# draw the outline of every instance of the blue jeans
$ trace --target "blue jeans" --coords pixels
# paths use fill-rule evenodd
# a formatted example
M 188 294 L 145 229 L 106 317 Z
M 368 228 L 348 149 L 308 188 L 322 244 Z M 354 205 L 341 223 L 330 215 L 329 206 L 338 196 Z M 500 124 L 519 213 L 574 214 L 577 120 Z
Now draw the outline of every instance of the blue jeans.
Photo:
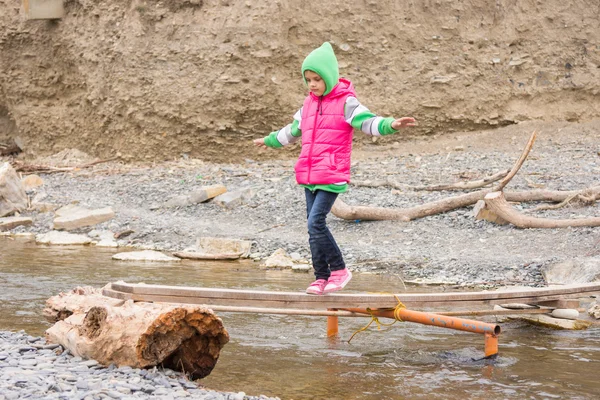
M 341 270 L 346 268 L 341 252 L 336 242 L 326 224 L 326 219 L 338 195 L 339 194 L 321 190 L 312 191 L 306 188 L 305 189 L 307 212 L 309 242 L 314 270 L 316 279 L 328 279 L 332 271 Z

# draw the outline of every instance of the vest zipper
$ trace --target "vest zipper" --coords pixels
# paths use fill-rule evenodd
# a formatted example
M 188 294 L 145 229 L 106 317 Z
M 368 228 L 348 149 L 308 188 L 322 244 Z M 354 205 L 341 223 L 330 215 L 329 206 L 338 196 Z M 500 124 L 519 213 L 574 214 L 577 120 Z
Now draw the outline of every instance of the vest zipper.
M 313 128 L 312 133 L 312 138 L 309 151 L 308 166 L 308 184 L 311 184 L 310 181 L 312 166 L 312 151 L 314 143 L 316 129 L 317 123 L 317 117 L 318 115 L 322 115 L 322 106 L 321 104 L 322 100 L 322 96 L 320 96 L 318 100 L 317 113 L 315 116 Z

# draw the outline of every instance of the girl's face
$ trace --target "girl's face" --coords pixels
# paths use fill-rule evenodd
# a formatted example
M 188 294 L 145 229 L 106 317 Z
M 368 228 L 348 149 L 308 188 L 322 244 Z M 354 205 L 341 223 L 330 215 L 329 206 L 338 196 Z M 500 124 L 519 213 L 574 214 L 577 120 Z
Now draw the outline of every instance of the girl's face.
M 307 69 L 304 74 L 305 79 L 309 89 L 313 94 L 319 97 L 323 95 L 326 89 L 325 83 L 321 76 L 314 72 Z

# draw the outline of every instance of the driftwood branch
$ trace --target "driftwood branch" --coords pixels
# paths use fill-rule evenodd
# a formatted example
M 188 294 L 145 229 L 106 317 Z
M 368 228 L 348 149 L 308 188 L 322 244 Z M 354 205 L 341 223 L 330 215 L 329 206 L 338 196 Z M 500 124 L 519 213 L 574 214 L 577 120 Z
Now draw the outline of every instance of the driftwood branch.
M 469 190 L 481 188 L 497 181 L 507 176 L 510 170 L 505 170 L 481 179 L 470 181 L 464 181 L 447 184 L 443 184 L 428 186 L 412 186 L 391 181 L 389 178 L 381 180 L 352 181 L 351 184 L 357 187 L 369 187 L 373 188 L 380 187 L 390 187 L 398 190 L 409 189 L 417 191 L 421 190 L 426 191 L 458 190 Z
M 45 173 L 68 172 L 88 168 L 95 165 L 108 162 L 113 161 L 120 157 L 114 157 L 107 159 L 99 160 L 77 166 L 69 167 L 56 167 L 45 165 L 26 164 L 20 161 L 16 160 L 11 161 L 11 164 L 17 172 L 32 173 Z
M 555 220 L 528 216 L 520 213 L 510 206 L 506 200 L 502 192 L 494 192 L 486 195 L 485 198 L 486 207 L 502 219 L 520 228 L 549 228 L 578 227 L 589 226 L 593 227 L 600 226 L 600 218 L 595 217 L 576 219 L 561 219 Z
M 389 178 L 384 180 L 377 180 L 355 181 L 351 182 L 352 185 L 358 187 L 369 187 L 373 188 L 380 187 L 390 187 L 399 190 L 405 189 L 409 186 L 407 185 L 391 181 Z
M 520 157 L 508 173 L 497 186 L 492 189 L 485 189 L 478 191 L 448 198 L 405 209 L 393 209 L 377 207 L 355 206 L 350 206 L 345 203 L 338 197 L 332 208 L 332 212 L 336 217 L 348 220 L 392 220 L 409 221 L 415 219 L 437 214 L 474 204 L 479 200 L 483 199 L 487 193 L 502 190 L 516 174 L 523 164 L 531 149 L 537 135 L 534 131 Z
M 535 208 L 534 211 L 545 210 L 551 210 L 558 209 L 565 206 L 573 201 L 580 204 L 584 204 L 591 205 L 597 201 L 600 197 L 600 186 L 595 188 L 590 188 L 583 190 L 575 192 L 559 203 L 551 205 L 541 205 Z
M 488 189 L 452 197 L 404 209 L 392 209 L 379 207 L 351 206 L 347 204 L 338 198 L 335 203 L 332 212 L 336 217 L 347 220 L 394 220 L 407 221 L 456 209 L 476 204 L 479 200 L 483 200 L 486 194 L 491 193 L 494 189 Z M 563 201 L 571 196 L 583 192 L 579 190 L 570 191 L 533 190 L 529 191 L 503 192 L 506 200 L 512 202 L 532 202 L 536 201 L 547 202 L 559 202 Z M 591 193 L 595 196 L 600 196 L 600 186 L 596 186 L 583 190 L 584 193 Z
M 534 131 L 532 134 L 521 155 L 508 174 L 494 189 L 494 191 L 502 191 L 505 186 L 509 183 L 519 170 L 528 156 L 536 139 L 537 135 L 537 131 Z
M 488 189 L 452 197 L 436 201 L 413 207 L 402 209 L 393 209 L 380 207 L 352 206 L 346 204 L 338 197 L 335 202 L 331 211 L 336 217 L 348 220 L 394 220 L 407 221 L 441 213 L 474 204 L 492 190 Z
M 435 191 L 450 190 L 468 190 L 477 189 L 488 185 L 506 177 L 510 172 L 512 170 L 505 170 L 485 178 L 471 181 L 466 181 L 449 184 L 443 184 L 430 186 L 416 187 L 412 187 L 413 190 Z

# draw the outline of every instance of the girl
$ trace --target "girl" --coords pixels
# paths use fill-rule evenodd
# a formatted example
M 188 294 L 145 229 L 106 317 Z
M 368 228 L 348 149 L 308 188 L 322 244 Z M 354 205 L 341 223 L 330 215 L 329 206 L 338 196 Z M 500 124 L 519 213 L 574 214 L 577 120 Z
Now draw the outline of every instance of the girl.
M 294 121 L 280 130 L 271 133 L 263 138 L 254 140 L 255 145 L 265 147 L 278 148 L 302 139 L 301 153 L 295 166 L 296 182 L 305 188 L 309 239 L 312 261 L 316 279 L 305 291 L 309 294 L 321 295 L 341 290 L 352 279 L 352 274 L 346 267 L 340 250 L 326 224 L 326 218 L 339 194 L 347 191 L 350 178 L 351 155 L 353 130 L 358 128 L 369 135 L 381 136 L 397 132 L 399 128 L 416 126 L 414 118 L 408 117 L 397 119 L 379 117 L 372 113 L 357 100 L 352 83 L 344 78 L 339 78 L 338 63 L 331 44 L 327 42 L 307 55 L 302 65 L 302 75 L 310 93 L 306 98 L 302 107 L 294 116 Z

